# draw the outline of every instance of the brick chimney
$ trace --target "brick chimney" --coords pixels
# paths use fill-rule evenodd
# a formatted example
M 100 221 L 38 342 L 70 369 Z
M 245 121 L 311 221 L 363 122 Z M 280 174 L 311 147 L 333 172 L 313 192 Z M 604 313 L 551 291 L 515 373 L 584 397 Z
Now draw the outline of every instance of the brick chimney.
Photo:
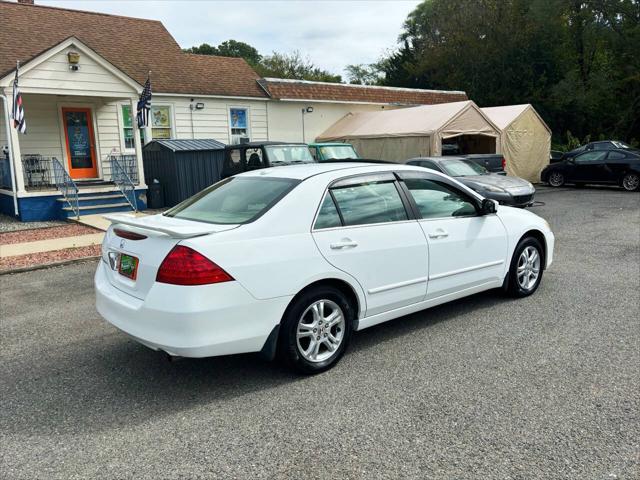
M 26 5 L 34 5 L 34 0 L 18 0 L 18 3 Z

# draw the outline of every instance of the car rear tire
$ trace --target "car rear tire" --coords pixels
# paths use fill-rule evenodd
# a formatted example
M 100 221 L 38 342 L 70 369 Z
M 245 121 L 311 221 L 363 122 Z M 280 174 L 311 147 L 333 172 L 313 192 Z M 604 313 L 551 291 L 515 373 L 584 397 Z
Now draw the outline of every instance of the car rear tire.
M 564 185 L 565 183 L 565 178 L 563 174 L 561 172 L 557 171 L 553 171 L 549 174 L 548 181 L 549 185 L 553 186 L 554 187 L 560 187 Z
M 544 268 L 544 251 L 539 240 L 533 237 L 525 237 L 519 242 L 514 251 L 507 280 L 507 293 L 511 296 L 517 298 L 525 297 L 534 293 L 539 286 L 542 279 Z
M 623 178 L 621 182 L 624 189 L 628 191 L 636 191 L 640 189 L 640 175 L 633 173 L 627 173 Z
M 330 286 L 320 286 L 304 292 L 293 300 L 286 311 L 281 325 L 278 348 L 278 356 L 285 365 L 301 373 L 308 374 L 316 374 L 330 369 L 340 360 L 346 349 L 351 337 L 355 312 L 347 297 L 339 290 Z

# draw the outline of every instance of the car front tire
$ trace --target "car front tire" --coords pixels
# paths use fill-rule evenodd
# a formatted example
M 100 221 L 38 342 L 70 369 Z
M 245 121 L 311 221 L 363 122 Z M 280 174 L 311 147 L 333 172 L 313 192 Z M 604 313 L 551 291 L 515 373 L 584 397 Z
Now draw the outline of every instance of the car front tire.
M 563 174 L 561 172 L 557 171 L 553 171 L 549 174 L 548 181 L 549 185 L 553 186 L 554 187 L 560 187 L 564 185 L 565 183 L 565 178 Z
M 350 341 L 355 313 L 347 297 L 339 290 L 330 286 L 319 286 L 304 292 L 294 299 L 284 315 L 281 325 L 278 348 L 278 356 L 285 365 L 303 374 L 316 374 L 332 368 L 342 357 Z
M 640 175 L 633 173 L 627 173 L 623 178 L 621 182 L 624 189 L 628 191 L 636 191 L 640 189 Z
M 540 285 L 544 270 L 544 251 L 540 242 L 536 237 L 525 237 L 519 242 L 514 251 L 507 279 L 507 293 L 511 296 L 517 298 L 525 297 L 534 293 Z

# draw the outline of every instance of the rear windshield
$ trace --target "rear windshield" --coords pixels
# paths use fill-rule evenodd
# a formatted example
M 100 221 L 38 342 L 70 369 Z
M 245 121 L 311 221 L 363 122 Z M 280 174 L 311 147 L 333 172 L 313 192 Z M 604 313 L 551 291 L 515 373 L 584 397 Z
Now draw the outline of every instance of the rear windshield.
M 311 155 L 307 146 L 305 145 L 277 145 L 275 146 L 267 146 L 265 147 L 269 161 L 272 166 L 305 163 L 314 163 L 315 161 Z
M 250 222 L 262 215 L 272 207 L 299 183 L 298 180 L 282 178 L 244 177 L 232 177 L 217 183 L 183 202 L 165 213 L 166 216 L 215 224 L 241 224 Z
M 453 177 L 483 175 L 488 171 L 483 167 L 470 160 L 452 160 L 441 163 L 447 174 Z
M 357 159 L 358 157 L 354 149 L 350 144 L 345 146 L 324 146 L 320 147 L 320 151 L 322 159 L 324 160 L 337 159 L 335 160 L 348 159 Z

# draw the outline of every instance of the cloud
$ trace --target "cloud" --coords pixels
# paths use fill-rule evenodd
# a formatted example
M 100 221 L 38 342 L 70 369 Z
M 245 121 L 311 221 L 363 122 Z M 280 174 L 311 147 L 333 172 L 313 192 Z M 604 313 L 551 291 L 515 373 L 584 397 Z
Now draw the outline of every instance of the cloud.
M 347 64 L 376 62 L 387 49 L 395 47 L 403 22 L 419 2 L 418 0 L 292 0 L 284 1 L 210 0 L 154 1 L 131 0 L 125 1 L 35 0 L 38 4 L 132 16 L 160 20 L 183 48 L 204 43 L 215 45 L 227 39 L 243 41 L 254 46 L 263 54 L 299 50 L 317 65 L 332 72 L 344 74 L 344 68 Z

